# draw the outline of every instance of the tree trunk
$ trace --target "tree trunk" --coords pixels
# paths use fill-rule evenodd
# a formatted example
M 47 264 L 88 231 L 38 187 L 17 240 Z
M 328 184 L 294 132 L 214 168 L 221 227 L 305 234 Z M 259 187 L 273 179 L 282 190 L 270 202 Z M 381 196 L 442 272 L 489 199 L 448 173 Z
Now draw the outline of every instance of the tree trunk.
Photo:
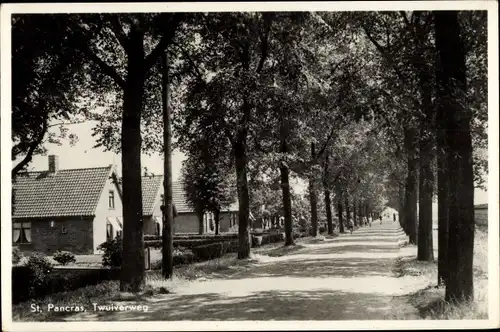
M 345 200 L 346 216 L 346 222 L 349 226 L 350 220 L 350 210 L 348 197 L 346 194 Z
M 398 207 L 399 221 L 400 225 L 406 233 L 406 228 L 404 218 L 404 214 L 405 208 L 404 210 L 405 196 L 405 188 L 403 184 L 399 184 L 399 209 Z
M 214 213 L 215 225 L 215 235 L 219 235 L 219 231 L 220 215 L 220 210 L 216 210 Z
M 447 149 L 445 136 L 446 134 L 445 130 L 447 126 L 446 115 L 444 112 L 439 111 L 437 115 L 437 123 L 438 127 L 437 134 L 437 163 L 438 171 L 437 175 L 438 187 L 438 285 L 446 284 L 448 272 L 448 262 L 447 258 L 448 244 L 448 236 L 449 228 L 448 211 L 449 207 L 448 202 L 449 189 L 447 162 Z
M 123 112 L 121 133 L 122 149 L 122 183 L 123 193 L 122 197 L 123 207 L 123 259 L 120 282 L 120 290 L 127 292 L 138 292 L 143 289 L 145 282 L 145 265 L 144 256 L 142 191 L 141 186 L 141 145 L 142 141 L 141 132 L 141 114 L 143 106 L 144 80 L 145 82 L 144 72 L 143 47 L 142 38 L 131 38 L 130 43 L 134 42 L 127 58 L 127 78 L 123 96 Z
M 166 51 L 162 55 L 163 73 L 162 87 L 163 105 L 164 145 L 164 188 L 165 198 L 163 216 L 162 256 L 162 272 L 164 277 L 168 279 L 173 276 L 173 224 L 174 220 L 173 211 L 172 173 L 172 164 L 171 160 L 172 154 L 172 149 L 171 138 L 172 140 L 171 123 L 170 94 L 169 85 L 169 63 L 168 52 Z
M 418 161 L 417 158 L 415 144 L 415 138 L 416 134 L 414 128 L 405 128 L 404 133 L 405 146 L 407 153 L 407 172 L 405 198 L 405 222 L 407 234 L 409 235 L 409 241 L 412 245 L 417 243 L 417 229 L 416 225 L 417 219 L 417 200 L 418 202 L 416 181 L 417 165 Z
M 247 259 L 250 255 L 251 242 L 249 230 L 249 198 L 247 172 L 248 164 L 247 158 L 246 133 L 242 133 L 240 132 L 234 146 L 235 164 L 237 179 L 237 187 L 239 204 L 238 225 L 238 239 L 239 243 L 238 250 L 238 259 Z
M 419 184 L 418 242 L 417 260 L 424 261 L 434 261 L 433 236 L 432 205 L 434 182 L 434 174 L 432 169 L 433 149 L 433 135 L 431 130 L 434 126 L 434 110 L 431 98 L 431 85 L 432 79 L 424 67 L 419 69 L 419 83 L 422 94 L 422 113 L 424 114 L 420 124 L 419 151 L 419 165 L 420 169 Z
M 448 126 L 446 134 L 446 141 L 448 148 L 449 198 L 449 219 L 448 260 L 449 272 L 447 280 L 445 300 L 473 300 L 473 255 L 474 233 L 474 213 L 473 202 L 474 194 L 472 148 L 470 125 L 472 117 L 471 111 L 466 108 L 466 73 L 464 45 L 460 35 L 460 26 L 458 22 L 457 12 L 451 11 L 435 12 L 436 47 L 439 54 L 438 87 L 439 112 L 446 113 Z
M 344 233 L 345 232 L 344 228 L 343 219 L 343 206 L 340 198 L 338 201 L 337 208 L 338 206 L 339 224 L 339 231 L 340 233 Z
M 431 163 L 432 153 L 431 149 L 433 148 L 429 139 L 423 138 L 420 142 L 420 166 L 419 189 L 418 240 L 418 247 L 417 260 L 424 261 L 434 261 L 433 236 L 432 205 L 434 178 Z
M 312 173 L 309 178 L 309 195 L 311 214 L 311 215 L 312 237 L 316 237 L 318 233 L 318 225 L 317 202 L 317 198 L 315 185 L 314 176 Z M 313 141 L 311 144 L 311 158 L 314 159 L 315 157 L 315 144 Z
M 358 226 L 357 221 L 356 206 L 356 200 L 353 200 L 353 216 L 354 226 Z
M 358 204 L 358 212 L 359 224 L 360 226 L 364 226 L 364 222 L 363 215 L 364 217 L 363 209 L 363 205 L 360 201 Z
M 292 231 L 292 221 L 291 204 L 291 200 L 289 178 L 289 170 L 287 166 L 282 165 L 280 168 L 281 183 L 284 212 L 285 226 L 285 246 L 293 245 L 294 243 Z
M 292 217 L 291 204 L 290 185 L 289 180 L 289 169 L 287 164 L 282 161 L 280 165 L 280 173 L 282 193 L 283 207 L 285 227 L 285 246 L 293 245 L 294 243 L 292 231 L 293 231 Z M 285 155 L 288 151 L 287 143 L 288 129 L 288 123 L 287 119 L 282 119 L 280 127 L 280 152 Z
M 324 192 L 327 221 L 328 233 L 329 235 L 333 235 L 334 230 L 333 229 L 332 211 L 331 206 L 331 196 L 330 190 L 326 189 L 325 188 Z

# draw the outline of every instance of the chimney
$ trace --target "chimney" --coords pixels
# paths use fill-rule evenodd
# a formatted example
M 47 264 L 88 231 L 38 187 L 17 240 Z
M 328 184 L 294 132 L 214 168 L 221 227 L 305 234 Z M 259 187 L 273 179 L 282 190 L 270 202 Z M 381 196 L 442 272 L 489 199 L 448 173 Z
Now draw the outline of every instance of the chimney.
M 48 169 L 50 173 L 56 173 L 58 170 L 59 169 L 58 156 L 54 155 L 49 155 L 48 159 L 49 161 L 48 165 Z

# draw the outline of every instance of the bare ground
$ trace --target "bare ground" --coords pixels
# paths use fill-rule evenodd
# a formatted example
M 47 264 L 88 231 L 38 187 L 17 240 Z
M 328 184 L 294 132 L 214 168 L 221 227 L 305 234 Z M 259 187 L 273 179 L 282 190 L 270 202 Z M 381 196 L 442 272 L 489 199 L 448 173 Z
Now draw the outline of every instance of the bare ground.
M 140 304 L 149 306 L 147 311 L 118 311 L 96 312 L 89 307 L 86 312 L 64 317 L 64 321 L 87 320 L 109 321 L 144 320 L 152 321 L 191 320 L 353 320 L 388 319 L 396 309 L 406 319 L 418 319 L 418 311 L 403 297 L 426 286 L 420 279 L 400 277 L 396 275 L 394 267 L 402 252 L 399 244 L 407 240 L 398 226 L 390 220 L 383 223 L 358 229 L 352 234 L 342 234 L 337 237 L 303 242 L 295 248 L 275 257 L 257 254 L 243 263 L 221 268 L 200 279 L 178 281 L 168 284 L 169 294 L 159 294 L 137 301 L 111 301 L 115 304 Z

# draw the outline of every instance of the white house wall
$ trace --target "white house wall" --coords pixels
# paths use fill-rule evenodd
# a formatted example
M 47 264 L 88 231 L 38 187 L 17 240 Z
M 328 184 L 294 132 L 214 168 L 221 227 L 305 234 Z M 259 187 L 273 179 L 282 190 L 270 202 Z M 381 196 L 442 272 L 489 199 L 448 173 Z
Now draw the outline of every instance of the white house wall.
M 93 225 L 94 253 L 98 253 L 97 248 L 98 246 L 106 241 L 106 226 L 107 222 L 106 218 L 111 218 L 122 217 L 123 214 L 121 197 L 118 192 L 118 189 L 112 178 L 109 178 L 102 192 L 97 206 Z M 109 209 L 108 204 L 108 197 L 109 190 L 114 190 L 115 194 L 115 209 Z M 117 236 L 116 235 L 116 227 L 113 227 L 113 237 Z

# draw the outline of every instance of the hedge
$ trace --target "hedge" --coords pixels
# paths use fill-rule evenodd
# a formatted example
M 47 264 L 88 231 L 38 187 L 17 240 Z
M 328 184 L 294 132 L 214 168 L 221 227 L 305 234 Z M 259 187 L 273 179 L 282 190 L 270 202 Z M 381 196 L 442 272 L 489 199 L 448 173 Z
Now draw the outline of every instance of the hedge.
M 193 253 L 200 261 L 204 261 L 213 259 L 224 256 L 225 254 L 230 253 L 237 252 L 238 248 L 238 241 L 226 241 L 224 242 L 217 242 L 209 244 L 199 246 L 192 248 Z
M 235 233 L 225 233 L 223 234 L 216 235 L 210 234 L 190 234 L 174 235 L 174 241 L 179 240 L 212 239 L 226 239 L 224 240 L 233 239 L 237 239 L 239 234 Z M 159 240 L 161 241 L 161 236 L 153 235 L 144 235 L 144 241 L 148 241 Z
M 194 253 L 189 251 L 185 252 L 175 252 L 174 250 L 173 261 L 173 266 L 185 265 L 193 263 L 199 260 L 197 258 L 194 254 Z M 153 263 L 152 262 L 151 269 L 153 270 L 157 270 L 162 268 L 162 261 L 160 260 Z
M 173 241 L 173 245 L 175 248 L 182 247 L 191 249 L 192 248 L 197 246 L 209 244 L 219 242 L 228 241 L 225 239 L 217 238 L 213 238 L 211 239 L 199 239 L 175 240 Z M 157 248 L 161 248 L 162 246 L 162 240 L 149 240 L 144 242 L 145 247 Z
M 46 274 L 41 285 L 35 288 L 31 287 L 32 272 L 28 266 L 14 266 L 12 269 L 12 301 L 14 304 L 31 299 L 37 299 L 55 293 L 68 291 L 83 287 L 90 285 L 95 285 L 108 280 L 119 280 L 119 269 L 53 269 Z

